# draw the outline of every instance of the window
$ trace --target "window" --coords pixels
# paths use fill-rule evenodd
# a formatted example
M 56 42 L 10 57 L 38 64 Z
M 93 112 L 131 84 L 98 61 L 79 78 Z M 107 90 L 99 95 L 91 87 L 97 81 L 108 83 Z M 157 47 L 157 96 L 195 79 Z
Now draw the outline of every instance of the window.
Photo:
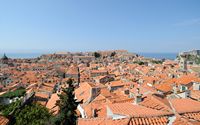
M 186 87 L 184 86 L 182 86 L 182 91 L 185 91 L 186 89 Z

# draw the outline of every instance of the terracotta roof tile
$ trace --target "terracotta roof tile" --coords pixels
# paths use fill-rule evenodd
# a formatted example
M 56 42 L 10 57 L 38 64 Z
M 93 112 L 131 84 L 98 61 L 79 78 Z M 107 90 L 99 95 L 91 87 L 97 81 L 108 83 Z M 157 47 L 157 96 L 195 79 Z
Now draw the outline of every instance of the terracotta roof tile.
M 198 77 L 197 77 L 193 74 L 188 74 L 190 75 L 185 75 L 177 79 L 177 83 L 179 84 L 183 84 L 184 85 L 189 83 L 192 82 L 198 81 Z
M 150 117 L 170 115 L 173 114 L 168 112 L 156 110 L 142 106 L 138 105 L 135 105 L 131 103 L 118 103 L 116 104 L 109 104 L 108 106 L 113 113 L 116 114 L 128 116 L 139 117 Z
M 200 91 L 198 90 L 191 90 L 190 93 L 191 98 L 196 100 L 200 100 Z
M 57 94 L 58 93 L 54 93 L 54 95 L 53 93 L 50 99 L 49 99 L 46 105 L 47 108 L 55 114 L 59 113 L 58 112 L 58 107 L 55 105 L 57 100 L 59 100 L 59 98 Z
M 7 125 L 9 121 L 6 117 L 2 116 L 0 116 L 0 125 Z
M 170 112 L 172 113 L 171 107 L 168 105 L 170 105 L 167 100 L 166 98 L 156 97 L 158 96 L 152 95 L 147 95 L 149 96 L 145 97 L 143 101 L 138 104 L 149 108 L 150 108 L 163 111 Z
M 92 88 L 90 84 L 86 82 L 83 83 L 81 83 L 79 89 L 78 87 L 75 91 L 75 95 L 78 100 L 82 100 L 83 98 L 83 102 L 89 101 L 88 100 L 90 96 L 90 92 L 91 88 Z
M 170 100 L 172 104 L 172 105 L 176 111 L 176 112 L 180 114 L 181 113 L 185 113 L 196 112 L 200 112 L 200 102 L 190 99 L 184 98 L 180 99 L 172 99 Z
M 200 121 L 200 112 L 196 112 L 198 113 L 186 113 L 181 116 L 183 116 L 189 118 L 187 119 L 197 120 L 195 121 Z
M 159 125 L 167 125 L 168 121 L 169 121 L 167 117 L 163 116 L 161 117 L 155 117 L 145 118 L 147 117 L 141 118 L 134 118 L 134 117 L 130 119 L 129 124 L 127 125 L 154 125 L 152 124 Z
M 191 120 L 186 117 L 177 116 L 175 122 L 174 120 L 173 125 L 199 125 L 200 123 L 199 121 L 197 121 Z
M 78 125 L 128 125 L 129 119 L 121 119 L 117 120 L 102 118 L 94 118 L 90 119 L 78 119 Z

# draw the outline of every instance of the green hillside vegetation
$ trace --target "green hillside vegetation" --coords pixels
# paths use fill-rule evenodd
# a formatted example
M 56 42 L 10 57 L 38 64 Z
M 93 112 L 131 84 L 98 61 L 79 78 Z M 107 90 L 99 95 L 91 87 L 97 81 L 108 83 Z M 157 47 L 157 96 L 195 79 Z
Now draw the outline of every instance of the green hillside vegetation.
M 8 98 L 12 99 L 12 98 L 24 96 L 26 92 L 24 88 L 19 88 L 13 91 L 10 91 L 0 96 L 1 99 L 1 97 L 4 98 Z
M 46 125 L 51 117 L 51 114 L 50 114 L 48 109 L 45 107 L 39 104 L 33 103 L 32 104 L 26 105 L 25 106 L 22 110 L 18 110 L 15 114 L 16 121 L 15 125 Z
M 200 57 L 198 56 L 192 55 L 188 55 L 187 58 L 188 61 L 193 61 L 197 64 L 200 64 Z
M 192 61 L 197 64 L 200 65 L 200 56 L 192 55 L 187 55 L 186 57 L 187 61 Z M 177 60 L 180 60 L 182 58 L 179 56 L 177 56 Z
M 1 105 L 0 108 L 0 112 L 1 112 L 3 116 L 8 117 L 11 113 L 19 108 L 21 104 L 21 100 L 19 100 L 15 102 L 10 103 L 12 104 L 5 105 Z

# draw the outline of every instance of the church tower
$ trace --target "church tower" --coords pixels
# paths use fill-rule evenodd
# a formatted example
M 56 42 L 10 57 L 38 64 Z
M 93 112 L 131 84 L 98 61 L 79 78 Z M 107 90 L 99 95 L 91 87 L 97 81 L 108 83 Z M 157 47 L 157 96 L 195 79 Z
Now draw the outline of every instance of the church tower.
M 179 64 L 181 70 L 183 71 L 187 71 L 187 63 L 186 56 L 181 56 Z
M 2 58 L 1 61 L 3 64 L 8 64 L 8 60 L 9 60 L 5 53 L 4 54 Z

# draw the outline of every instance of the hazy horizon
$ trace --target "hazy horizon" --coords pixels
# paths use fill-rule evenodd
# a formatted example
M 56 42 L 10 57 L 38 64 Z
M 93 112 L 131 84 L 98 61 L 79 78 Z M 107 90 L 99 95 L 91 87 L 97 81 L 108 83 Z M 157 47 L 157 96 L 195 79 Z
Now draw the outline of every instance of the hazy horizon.
M 170 59 L 175 59 L 178 54 L 179 53 L 150 53 L 134 52 L 130 52 L 132 53 L 139 54 L 141 56 L 152 58 L 163 59 L 163 58 Z M 52 53 L 47 53 L 49 52 L 45 53 L 0 53 L 0 58 L 2 55 L 2 58 L 4 54 L 7 54 L 5 55 L 9 58 L 35 58 L 45 54 L 54 54 Z
M 91 52 L 106 51 L 111 51 L 120 50 L 124 50 L 126 49 L 108 49 L 106 50 L 102 49 L 100 50 L 93 50 L 89 51 L 91 50 L 80 51 L 72 50 L 73 51 L 68 50 L 64 50 L 58 51 L 60 50 L 56 51 L 50 50 L 49 52 L 48 50 L 42 51 L 35 50 L 25 51 L 0 51 L 0 54 L 51 54 L 61 52 L 70 52 L 72 53 L 81 52 L 85 53 L 83 52 Z M 152 53 L 157 54 L 155 53 L 162 54 L 171 54 L 180 53 L 178 52 L 141 52 L 131 51 L 127 50 L 128 52 L 135 53 L 150 53 L 150 54 Z M 185 51 L 189 51 L 191 50 L 187 50 Z M 182 52 L 184 51 L 179 51 Z

